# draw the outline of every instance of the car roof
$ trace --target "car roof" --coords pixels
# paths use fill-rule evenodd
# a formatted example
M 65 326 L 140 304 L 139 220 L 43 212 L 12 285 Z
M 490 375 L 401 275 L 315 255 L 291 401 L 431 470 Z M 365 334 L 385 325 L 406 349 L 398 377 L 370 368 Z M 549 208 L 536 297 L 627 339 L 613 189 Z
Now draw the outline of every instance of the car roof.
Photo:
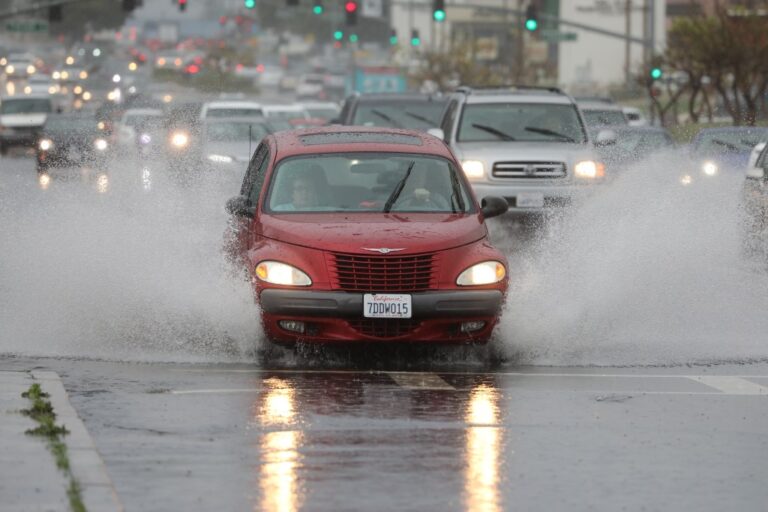
M 357 96 L 358 101 L 362 103 L 381 103 L 390 102 L 394 103 L 401 102 L 429 102 L 442 103 L 447 102 L 448 98 L 446 96 L 438 95 L 414 93 L 364 93 Z
M 305 111 L 305 107 L 303 105 L 287 104 L 281 105 L 265 105 L 262 107 L 264 111 L 294 111 L 301 112 Z
M 226 117 L 219 117 L 207 118 L 203 120 L 203 125 L 216 124 L 242 123 L 259 124 L 270 124 L 272 120 L 262 116 L 228 116 Z
M 577 104 L 581 110 L 591 110 L 610 111 L 614 111 L 623 112 L 623 108 L 619 105 L 605 102 L 597 101 L 584 101 L 580 102 L 577 102 Z
M 343 152 L 354 153 L 358 152 L 413 153 L 445 157 L 452 160 L 452 154 L 444 142 L 437 138 L 420 131 L 375 127 L 345 126 L 333 126 L 283 131 L 270 135 L 277 147 L 277 154 L 280 159 L 293 156 Z M 310 138 L 317 139 L 311 143 L 305 143 Z M 327 141 L 323 141 L 324 136 L 328 136 Z M 379 141 L 369 141 L 371 139 L 379 139 Z M 382 138 L 388 141 L 381 142 Z M 368 134 L 369 140 L 365 140 Z

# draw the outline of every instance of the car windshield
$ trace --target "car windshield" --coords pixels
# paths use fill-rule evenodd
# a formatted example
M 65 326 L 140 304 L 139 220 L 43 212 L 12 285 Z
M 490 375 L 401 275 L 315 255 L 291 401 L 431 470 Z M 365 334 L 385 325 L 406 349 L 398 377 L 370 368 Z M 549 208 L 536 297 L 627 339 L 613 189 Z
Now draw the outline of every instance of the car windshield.
M 11 99 L 9 100 L 5 100 L 0 103 L 0 113 L 5 114 L 47 113 L 52 112 L 52 105 L 50 100 L 46 99 Z
M 206 117 L 215 117 L 219 118 L 224 117 L 253 116 L 263 116 L 263 111 L 259 108 L 211 108 L 206 111 Z
M 624 152 L 630 153 L 634 155 L 650 154 L 655 150 L 660 150 L 673 145 L 672 141 L 665 133 L 659 132 L 620 132 L 617 138 L 616 148 Z
M 305 119 L 306 117 L 304 111 L 296 110 L 274 110 L 266 112 L 268 118 L 284 119 L 288 120 L 295 119 Z
M 258 141 L 269 134 L 269 130 L 262 124 L 256 123 L 212 123 L 207 126 L 205 138 L 209 141 L 216 142 L 247 141 L 249 140 Z
M 467 105 L 464 109 L 456 140 L 463 142 L 509 141 L 532 142 L 555 142 L 586 143 L 586 135 L 574 106 L 569 104 L 523 103 L 488 103 Z
M 623 112 L 616 110 L 602 110 L 589 109 L 585 110 L 582 110 L 585 120 L 588 126 L 606 126 L 627 125 L 628 121 Z
M 378 126 L 394 128 L 425 130 L 439 126 L 445 103 L 441 101 L 425 101 L 423 102 L 404 102 L 380 104 L 361 104 L 357 107 L 352 124 L 363 126 Z
M 386 154 L 331 154 L 320 156 L 306 156 L 289 158 L 280 163 L 272 175 L 267 209 L 275 213 L 288 212 L 379 212 L 465 213 L 473 211 L 473 203 L 457 171 L 449 161 L 438 157 L 390 153 Z
M 694 144 L 696 151 L 703 154 L 720 154 L 742 152 L 748 152 L 752 150 L 755 145 L 768 140 L 768 130 L 752 128 L 746 128 L 742 130 L 712 131 L 700 132 L 696 138 Z

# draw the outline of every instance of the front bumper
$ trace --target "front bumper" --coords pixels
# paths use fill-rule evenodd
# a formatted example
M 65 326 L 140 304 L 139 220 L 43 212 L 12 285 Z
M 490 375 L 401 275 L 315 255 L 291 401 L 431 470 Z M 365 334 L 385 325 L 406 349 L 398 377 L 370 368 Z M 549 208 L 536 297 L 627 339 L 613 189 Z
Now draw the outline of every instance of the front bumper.
M 601 180 L 593 183 L 577 184 L 570 183 L 558 184 L 529 184 L 491 183 L 484 183 L 470 182 L 476 195 L 479 200 L 487 196 L 505 197 L 509 205 L 510 211 L 533 212 L 548 208 L 567 206 L 585 199 L 590 196 L 603 181 Z M 523 207 L 518 205 L 517 197 L 524 194 L 543 196 L 543 207 Z

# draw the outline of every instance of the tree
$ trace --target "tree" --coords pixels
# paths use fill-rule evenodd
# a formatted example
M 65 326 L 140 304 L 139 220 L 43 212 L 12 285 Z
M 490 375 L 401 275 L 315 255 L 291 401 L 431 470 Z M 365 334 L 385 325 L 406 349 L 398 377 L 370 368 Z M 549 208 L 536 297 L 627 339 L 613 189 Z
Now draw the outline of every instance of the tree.
M 436 84 L 438 90 L 449 90 L 454 88 L 458 85 L 483 86 L 503 85 L 506 77 L 494 71 L 487 65 L 478 61 L 474 57 L 477 52 L 477 43 L 457 43 L 444 50 L 425 50 L 420 55 L 421 66 L 410 75 L 411 79 L 419 83 L 431 82 Z

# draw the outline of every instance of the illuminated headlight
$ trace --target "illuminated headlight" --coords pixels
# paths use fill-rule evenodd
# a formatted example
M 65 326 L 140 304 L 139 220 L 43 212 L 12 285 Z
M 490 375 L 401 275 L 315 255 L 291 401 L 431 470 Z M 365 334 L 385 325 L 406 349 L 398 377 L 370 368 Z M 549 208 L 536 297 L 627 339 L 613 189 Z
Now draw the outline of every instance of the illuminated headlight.
M 231 163 L 233 160 L 232 156 L 213 154 L 211 154 L 207 156 L 209 160 L 215 163 Z
M 294 286 L 310 286 L 312 282 L 308 275 L 296 268 L 287 264 L 275 261 L 262 261 L 256 267 L 255 271 L 256 275 L 259 279 L 268 283 L 281 285 Z
M 502 263 L 495 261 L 487 261 L 475 265 L 463 271 L 457 278 L 456 284 L 460 286 L 486 285 L 499 282 L 505 278 L 506 274 L 506 269 Z
M 92 99 L 92 95 L 90 92 L 86 91 L 85 91 L 82 96 L 82 98 L 84 101 L 88 101 Z
M 186 133 L 181 132 L 177 132 L 173 134 L 171 141 L 175 147 L 180 148 L 187 146 L 189 142 L 189 138 Z
M 717 174 L 718 172 L 718 168 L 717 164 L 711 161 L 707 161 L 702 164 L 702 171 L 708 176 L 713 176 Z
M 692 182 L 692 177 L 689 175 L 685 175 L 680 178 L 680 183 L 685 186 L 690 185 Z
M 25 86 L 24 91 L 24 93 L 28 95 L 32 93 L 32 89 L 31 86 Z
M 88 77 L 88 73 L 85 71 L 81 71 L 79 74 L 79 78 L 83 80 L 87 79 Z
M 7 65 L 7 60 L 4 56 L 3 58 L 0 58 L 0 65 L 4 66 Z
M 51 180 L 50 176 L 48 174 L 44 173 L 40 174 L 38 178 L 39 184 L 43 189 L 47 189 L 50 184 Z
M 5 69 L 6 74 L 13 74 L 15 71 L 15 69 L 13 65 L 7 65 Z
M 27 73 L 30 74 L 30 75 L 35 73 L 36 71 L 36 69 L 34 65 L 29 65 L 26 69 Z
M 462 167 L 464 172 L 468 179 L 482 179 L 484 175 L 484 165 L 482 161 L 471 160 L 467 160 L 462 162 Z
M 53 146 L 53 142 L 49 139 L 42 139 L 39 144 L 40 149 L 44 151 L 46 151 L 50 150 Z
M 52 74 L 52 79 L 57 80 L 59 80 L 61 77 L 61 73 L 58 71 L 54 71 Z
M 108 144 L 106 140 L 101 138 L 95 140 L 94 144 L 97 150 L 102 151 L 106 150 L 108 146 Z
M 604 175 L 604 164 L 589 160 L 587 161 L 582 161 L 577 163 L 574 168 L 574 172 L 577 177 L 593 179 L 605 176 Z

